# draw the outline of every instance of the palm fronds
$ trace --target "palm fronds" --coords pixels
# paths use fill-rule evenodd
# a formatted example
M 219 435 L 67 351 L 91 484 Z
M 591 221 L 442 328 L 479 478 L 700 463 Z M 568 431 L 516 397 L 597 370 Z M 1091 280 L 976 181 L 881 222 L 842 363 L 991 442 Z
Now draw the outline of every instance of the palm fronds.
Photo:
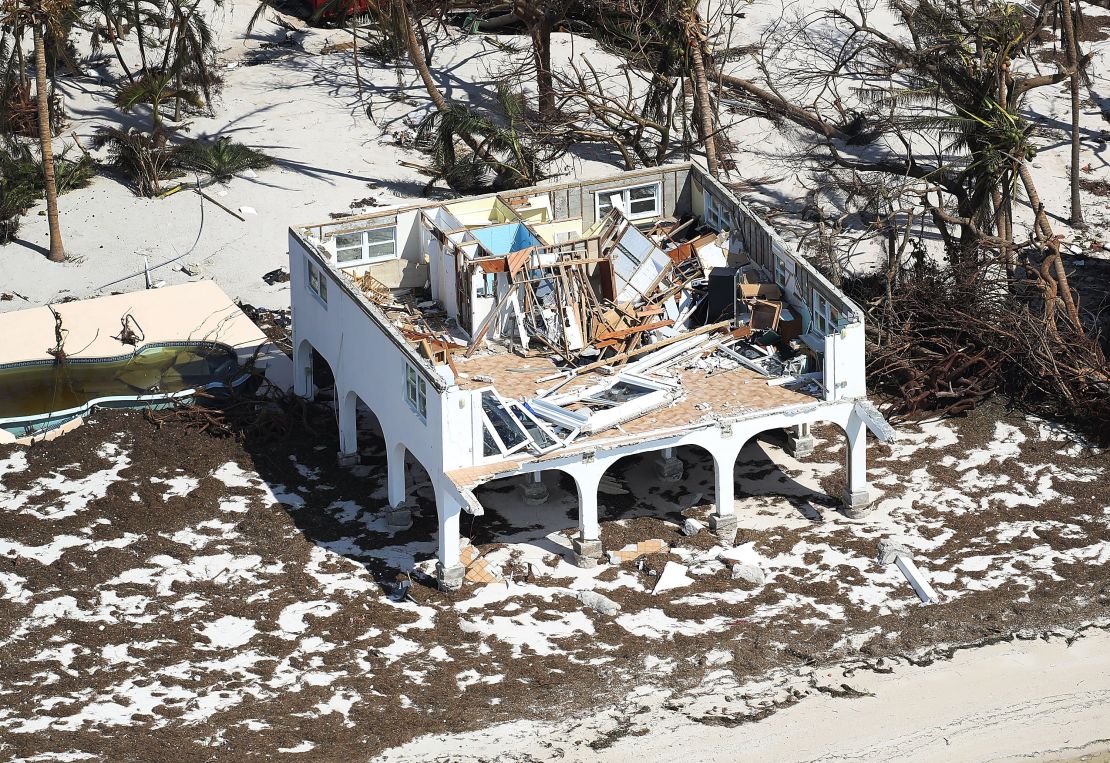
M 197 140 L 186 143 L 174 154 L 173 163 L 175 167 L 207 174 L 217 181 L 230 180 L 234 175 L 249 169 L 264 169 L 272 165 L 272 159 L 263 153 L 225 137 L 219 137 L 213 142 L 206 142 Z
M 161 182 L 171 176 L 175 155 L 181 149 L 153 136 L 133 129 L 125 131 L 114 127 L 101 127 L 95 141 L 97 147 L 107 147 L 109 157 L 108 164 L 114 167 L 133 183 L 135 192 L 139 195 L 151 197 L 161 192 Z
M 44 174 L 41 159 L 31 152 L 26 144 L 9 140 L 0 150 L 0 243 L 8 243 L 19 229 L 19 217 L 45 195 Z M 95 162 L 85 154 L 76 160 L 68 158 L 65 153 L 54 157 L 55 179 L 58 195 L 87 186 L 96 175 L 97 169 Z

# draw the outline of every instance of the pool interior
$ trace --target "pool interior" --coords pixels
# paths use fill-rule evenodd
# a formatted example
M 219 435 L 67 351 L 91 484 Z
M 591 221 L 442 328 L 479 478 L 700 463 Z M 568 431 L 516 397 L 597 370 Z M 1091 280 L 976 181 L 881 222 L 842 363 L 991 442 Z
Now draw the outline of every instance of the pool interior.
M 78 409 L 105 398 L 137 398 L 141 396 L 166 396 L 218 382 L 229 382 L 238 367 L 236 355 L 230 348 L 215 344 L 147 345 L 129 356 L 112 359 L 44 361 L 0 368 L 0 420 L 33 419 L 41 425 L 43 417 L 51 418 L 50 427 L 80 413 L 54 420 L 49 414 Z M 10 431 L 22 430 L 26 426 L 16 421 L 5 421 L 3 426 Z

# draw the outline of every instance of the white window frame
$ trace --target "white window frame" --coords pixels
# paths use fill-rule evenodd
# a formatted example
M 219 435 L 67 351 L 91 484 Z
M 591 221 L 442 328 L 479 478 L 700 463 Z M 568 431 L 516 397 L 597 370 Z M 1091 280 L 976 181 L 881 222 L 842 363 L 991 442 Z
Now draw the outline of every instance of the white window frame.
M 656 181 L 637 185 L 602 190 L 595 193 L 595 219 L 599 220 L 609 213 L 601 210 L 603 196 L 607 199 L 619 193 L 622 212 L 626 219 L 637 220 L 655 218 L 662 215 L 662 185 L 661 181 Z M 631 208 L 631 192 L 646 188 L 652 188 L 655 201 L 654 209 L 649 212 L 632 213 Z
M 781 289 L 785 290 L 789 275 L 788 268 L 788 264 L 786 260 L 776 254 L 774 257 L 774 281 Z
M 483 443 L 486 433 L 491 437 L 495 446 L 501 454 L 486 454 L 483 444 L 482 453 L 484 458 L 493 458 L 504 457 L 535 444 L 528 432 L 516 418 L 507 401 L 500 396 L 493 387 L 478 389 L 476 397 L 480 414 L 484 429 L 483 436 Z M 491 395 L 499 404 L 512 421 L 519 433 L 523 437 L 522 441 L 511 447 L 504 442 L 490 418 L 485 411 L 482 398 L 487 394 Z
M 704 223 L 709 227 L 719 232 L 731 231 L 736 227 L 733 211 L 729 205 L 707 191 L 704 192 L 705 208 Z
M 314 264 L 307 256 L 305 259 L 306 273 L 306 284 L 309 290 L 326 305 L 328 300 L 327 283 L 327 278 L 324 273 L 323 269 Z
M 404 366 L 403 384 L 405 399 L 409 406 L 423 421 L 427 421 L 427 385 L 423 375 L 418 372 L 415 367 L 406 362 Z
M 397 242 L 397 225 L 394 223 L 390 225 L 378 226 L 361 230 L 336 233 L 332 240 L 336 246 L 336 262 L 339 267 L 346 268 L 395 260 L 399 258 Z M 369 236 L 372 232 L 391 230 L 392 234 L 392 251 L 388 254 L 371 254 L 371 247 L 375 247 L 388 242 L 369 242 Z M 339 247 L 339 236 L 361 235 L 361 247 Z M 358 259 L 340 260 L 341 252 L 354 251 L 361 248 L 361 255 Z
M 832 306 L 827 298 L 820 294 L 817 289 L 813 289 L 810 307 L 811 319 L 811 329 L 823 337 L 834 333 L 836 329 L 836 323 L 832 316 Z

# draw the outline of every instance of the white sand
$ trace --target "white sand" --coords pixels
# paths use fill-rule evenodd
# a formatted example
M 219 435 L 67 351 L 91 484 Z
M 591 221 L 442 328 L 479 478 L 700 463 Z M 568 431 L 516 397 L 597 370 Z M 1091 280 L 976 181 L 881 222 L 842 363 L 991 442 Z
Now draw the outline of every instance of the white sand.
M 226 84 L 213 117 L 192 120 L 183 134 L 194 137 L 224 133 L 275 156 L 279 166 L 210 190 L 226 207 L 257 209 L 242 222 L 192 193 L 179 193 L 161 201 L 136 197 L 114 177 L 99 176 L 91 187 L 66 194 L 60 201 L 64 242 L 74 261 L 60 266 L 44 259 L 48 237 L 41 204 L 24 217 L 18 241 L 0 249 L 0 290 L 26 298 L 0 302 L 0 311 L 36 305 L 71 295 L 80 297 L 142 288 L 143 254 L 155 268 L 155 279 L 175 284 L 191 277 L 171 268 L 186 263 L 217 282 L 233 297 L 267 307 L 288 307 L 287 285 L 267 286 L 260 275 L 287 263 L 287 226 L 325 220 L 334 212 L 349 212 L 351 202 L 372 196 L 384 205 L 419 196 L 427 179 L 397 161 L 425 162 L 423 155 L 393 145 L 392 132 L 405 129 L 403 119 L 427 113 L 428 97 L 412 69 L 361 63 L 365 97 L 359 100 L 350 53 L 318 54 L 325 45 L 351 39 L 344 31 L 312 29 L 299 36 L 299 47 L 266 51 L 275 61 L 255 67 L 241 64 L 264 43 L 285 39 L 285 30 L 265 19 L 248 40 L 242 37 L 255 0 L 230 0 L 212 21 L 221 42 Z M 796 203 L 806 194 L 806 176 L 780 159 L 792 148 L 792 130 L 725 111 L 720 116 L 738 147 L 734 179 L 768 177 L 780 180 L 752 198 L 779 207 Z M 1065 134 L 1069 106 L 1066 84 L 1037 91 L 1028 104 L 1045 117 L 1042 151 L 1033 165 L 1041 193 L 1051 211 L 1066 217 L 1068 145 Z M 490 73 L 507 65 L 509 57 L 479 37 L 452 34 L 435 38 L 434 61 L 439 81 L 449 99 L 471 96 L 471 82 L 488 82 Z M 101 124 L 149 125 L 145 108 L 123 116 L 110 104 L 110 88 L 94 77 L 60 80 L 71 125 L 87 145 Z M 735 45 L 751 44 L 784 13 L 782 0 L 755 0 L 731 42 Z M 600 146 L 580 146 L 557 171 L 578 177 L 612 171 L 618 158 Z M 614 62 L 589 41 L 558 33 L 552 42 L 555 62 L 587 58 L 603 71 L 618 71 Z M 1110 163 L 1096 137 L 1105 126 L 1095 106 L 1084 110 L 1085 160 L 1093 165 L 1086 177 L 1110 179 Z M 1088 196 L 1089 241 L 1110 241 L 1110 213 L 1097 197 Z M 1091 69 L 1094 91 L 1110 92 L 1110 46 L 1099 42 Z M 728 66 L 750 74 L 751 62 L 739 61 Z M 503 41 L 522 45 L 527 38 L 505 35 Z M 127 43 L 126 56 L 136 58 L 133 42 Z M 1092 6 L 1085 14 L 1108 13 Z
M 1007 643 L 957 652 L 952 659 L 921 668 L 901 663 L 890 673 L 832 670 L 809 676 L 813 684 L 841 691 L 844 685 L 873 696 L 853 698 L 816 694 L 763 720 L 730 727 L 696 722 L 688 714 L 663 707 L 666 695 L 654 692 L 634 698 L 617 712 L 609 711 L 555 725 L 527 722 L 505 724 L 470 734 L 423 737 L 380 756 L 381 761 L 419 761 L 435 757 L 457 761 L 489 760 L 572 761 L 686 760 L 785 763 L 789 761 L 982 761 L 1061 760 L 1108 748 L 1107 721 L 1110 716 L 1110 632 L 1091 631 L 1069 646 L 1064 638 Z M 611 745 L 603 746 L 607 736 L 617 737 Z

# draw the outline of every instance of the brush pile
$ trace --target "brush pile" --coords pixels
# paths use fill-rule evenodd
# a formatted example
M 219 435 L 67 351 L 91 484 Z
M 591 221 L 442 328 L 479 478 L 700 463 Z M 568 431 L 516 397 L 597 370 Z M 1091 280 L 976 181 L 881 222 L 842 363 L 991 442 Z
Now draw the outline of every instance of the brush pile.
M 1028 295 L 1040 293 L 1035 283 L 1007 277 L 1003 268 L 983 268 L 977 273 L 935 273 L 908 278 L 888 296 L 877 296 L 884 285 L 881 276 L 852 282 L 849 293 L 868 311 L 868 383 L 889 397 L 886 413 L 896 419 L 963 413 L 997 392 L 1005 394 L 1013 406 L 1041 415 L 1068 420 L 1100 439 L 1110 438 L 1110 367 L 1097 341 L 1086 335 L 1058 312 L 1054 321 L 1047 320 L 1039 299 Z

